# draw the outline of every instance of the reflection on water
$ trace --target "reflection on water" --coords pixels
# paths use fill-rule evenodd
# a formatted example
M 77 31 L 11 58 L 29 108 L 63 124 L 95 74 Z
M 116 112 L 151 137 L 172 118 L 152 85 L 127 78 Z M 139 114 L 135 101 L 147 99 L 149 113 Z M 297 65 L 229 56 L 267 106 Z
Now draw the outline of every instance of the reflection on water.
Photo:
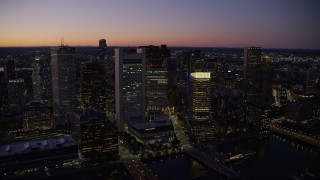
M 237 148 L 248 148 L 257 152 L 256 156 L 253 158 L 237 164 L 230 165 L 231 168 L 241 172 L 241 175 L 246 178 L 261 179 L 281 179 L 291 177 L 294 173 L 304 172 L 305 170 L 320 167 L 320 162 L 319 149 L 302 142 L 286 137 L 275 134 L 265 139 L 253 139 L 231 144 L 219 145 L 212 148 L 211 151 L 230 152 Z M 173 157 L 155 160 L 148 162 L 146 162 L 148 167 L 161 176 L 161 179 L 201 179 L 224 178 L 219 176 L 217 173 L 203 166 L 185 154 Z

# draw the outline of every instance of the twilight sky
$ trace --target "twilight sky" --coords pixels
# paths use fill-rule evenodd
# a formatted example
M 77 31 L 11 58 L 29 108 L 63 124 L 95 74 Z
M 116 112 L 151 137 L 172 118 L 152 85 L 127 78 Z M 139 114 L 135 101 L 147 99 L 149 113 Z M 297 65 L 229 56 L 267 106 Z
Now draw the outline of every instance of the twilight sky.
M 259 46 L 266 48 L 305 48 L 320 49 L 320 0 L 314 0 L 205 0 L 85 0 L 0 0 L 0 46 L 55 46 L 60 44 L 60 37 L 64 37 L 65 44 L 74 46 L 79 45 L 98 46 L 98 40 L 104 38 L 109 46 L 133 46 L 154 44 L 155 45 L 165 44 L 172 46 L 232 47 Z

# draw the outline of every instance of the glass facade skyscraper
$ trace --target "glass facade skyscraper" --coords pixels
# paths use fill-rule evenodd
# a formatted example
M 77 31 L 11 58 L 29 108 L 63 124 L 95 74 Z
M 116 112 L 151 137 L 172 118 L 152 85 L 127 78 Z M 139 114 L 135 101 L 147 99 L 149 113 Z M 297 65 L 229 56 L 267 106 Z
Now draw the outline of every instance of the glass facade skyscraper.
M 211 100 L 211 90 L 210 86 L 211 82 L 210 77 L 211 79 L 210 72 L 195 72 L 190 74 L 190 87 L 189 91 L 190 95 L 189 97 L 190 109 L 192 113 L 192 116 L 193 120 L 200 121 L 210 120 Z
M 51 49 L 51 56 L 52 78 L 53 104 L 53 109 L 56 116 L 63 115 L 70 113 L 77 108 L 78 78 L 77 76 L 79 67 L 78 62 L 75 56 L 75 48 L 65 46 L 61 46 L 57 47 Z

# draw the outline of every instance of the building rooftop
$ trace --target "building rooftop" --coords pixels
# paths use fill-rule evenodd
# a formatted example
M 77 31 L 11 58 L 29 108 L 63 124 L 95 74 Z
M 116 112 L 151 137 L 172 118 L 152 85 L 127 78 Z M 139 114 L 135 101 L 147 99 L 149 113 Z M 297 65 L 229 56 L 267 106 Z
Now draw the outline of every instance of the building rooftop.
M 167 116 L 160 116 L 159 118 L 158 116 L 154 122 L 142 121 L 129 121 L 128 124 L 132 127 L 133 127 L 138 130 L 151 130 L 157 128 L 168 126 L 172 126 L 171 122 Z
M 2 145 L 0 145 L 0 157 L 8 156 L 25 153 L 39 151 L 55 149 L 63 147 L 68 147 L 77 145 L 71 136 L 62 136 L 60 137 L 50 138 L 46 139 L 38 140 L 25 141 L 8 144 Z

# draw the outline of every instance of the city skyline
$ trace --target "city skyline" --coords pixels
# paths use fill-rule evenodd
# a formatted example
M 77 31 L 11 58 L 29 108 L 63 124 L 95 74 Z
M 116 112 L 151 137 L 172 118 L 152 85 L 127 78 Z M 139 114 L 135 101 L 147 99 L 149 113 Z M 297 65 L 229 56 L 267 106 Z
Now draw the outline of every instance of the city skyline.
M 2 25 L 0 32 L 0 47 L 23 46 L 56 46 L 60 44 L 60 38 L 64 36 L 65 44 L 72 46 L 97 46 L 96 40 L 102 38 L 107 39 L 107 44 L 113 46 L 137 46 L 151 44 L 167 44 L 171 46 L 216 47 L 244 47 L 253 45 L 268 48 L 320 49 L 320 36 L 316 34 L 320 29 L 320 25 L 316 23 L 320 14 L 317 9 L 320 5 L 319 1 L 274 1 L 260 2 L 248 0 L 244 1 L 203 1 L 199 2 L 193 1 L 146 1 L 142 0 L 134 1 L 83 1 L 40 1 L 36 0 L 26 1 L 10 1 L 2 0 L 0 4 L 0 21 Z

